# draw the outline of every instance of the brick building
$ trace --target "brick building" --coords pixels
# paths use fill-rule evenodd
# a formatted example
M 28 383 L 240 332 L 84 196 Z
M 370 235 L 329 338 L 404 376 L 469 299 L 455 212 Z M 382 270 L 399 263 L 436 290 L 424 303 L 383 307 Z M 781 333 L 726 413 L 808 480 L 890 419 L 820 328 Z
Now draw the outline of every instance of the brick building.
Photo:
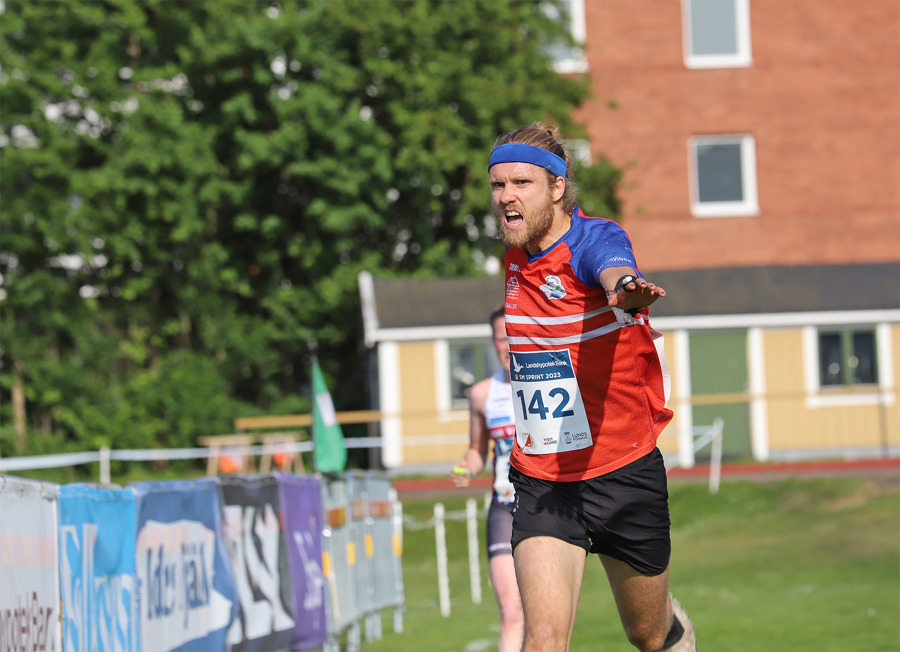
M 573 15 L 585 25 L 584 68 L 592 81 L 594 96 L 575 116 L 587 127 L 591 147 L 626 169 L 623 222 L 646 271 L 749 266 L 900 262 L 900 1 L 879 0 L 572 0 Z

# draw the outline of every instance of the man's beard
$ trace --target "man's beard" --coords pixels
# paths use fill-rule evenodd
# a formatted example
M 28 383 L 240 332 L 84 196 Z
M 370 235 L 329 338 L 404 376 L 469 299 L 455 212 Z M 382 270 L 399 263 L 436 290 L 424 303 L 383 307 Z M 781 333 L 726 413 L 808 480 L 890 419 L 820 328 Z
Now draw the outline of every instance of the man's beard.
M 504 216 L 507 209 L 501 209 L 499 215 L 495 209 L 495 216 L 497 220 L 501 238 L 508 247 L 524 248 L 541 240 L 551 229 L 553 222 L 553 201 L 548 191 L 544 204 L 536 206 L 536 210 L 530 210 L 528 216 L 523 215 L 525 223 L 523 228 L 512 230 L 506 226 Z

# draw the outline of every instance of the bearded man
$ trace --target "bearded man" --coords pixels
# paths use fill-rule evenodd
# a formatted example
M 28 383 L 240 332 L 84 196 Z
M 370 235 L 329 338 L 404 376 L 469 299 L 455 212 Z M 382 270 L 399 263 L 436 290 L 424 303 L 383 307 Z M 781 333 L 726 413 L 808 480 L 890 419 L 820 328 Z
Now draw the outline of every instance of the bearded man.
M 507 249 L 505 309 L 516 432 L 509 476 L 515 488 L 512 552 L 525 615 L 524 651 L 567 651 L 574 625 L 587 554 L 596 553 L 604 566 L 628 640 L 642 652 L 695 651 L 695 633 L 688 615 L 669 593 L 670 525 L 665 465 L 655 442 L 673 414 L 667 407 L 668 379 L 660 334 L 650 328 L 648 307 L 667 292 L 642 278 L 627 234 L 613 221 L 585 216 L 578 207 L 572 157 L 554 124 L 532 123 L 498 137 L 490 156 L 491 205 Z

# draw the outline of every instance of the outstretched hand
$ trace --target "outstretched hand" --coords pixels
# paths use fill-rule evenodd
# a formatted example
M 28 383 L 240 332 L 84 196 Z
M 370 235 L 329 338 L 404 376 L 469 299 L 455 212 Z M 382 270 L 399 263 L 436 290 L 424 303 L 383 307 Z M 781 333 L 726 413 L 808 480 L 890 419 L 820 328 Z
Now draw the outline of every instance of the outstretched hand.
M 621 285 L 617 285 L 614 291 L 607 291 L 608 305 L 634 314 L 650 305 L 660 298 L 666 296 L 665 289 L 635 275 L 633 279 Z

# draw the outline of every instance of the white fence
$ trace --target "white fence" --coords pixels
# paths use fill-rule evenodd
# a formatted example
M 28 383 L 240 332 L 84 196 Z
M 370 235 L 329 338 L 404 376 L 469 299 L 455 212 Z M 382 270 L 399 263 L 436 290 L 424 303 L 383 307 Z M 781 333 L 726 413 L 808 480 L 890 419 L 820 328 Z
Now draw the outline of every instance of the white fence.
M 690 466 L 692 466 L 695 455 L 708 446 L 710 446 L 710 465 L 709 488 L 710 493 L 714 494 L 718 492 L 721 478 L 722 456 L 722 441 L 724 425 L 723 419 L 716 418 L 713 424 L 708 426 L 694 426 L 691 433 L 693 445 L 691 455 L 689 456 Z M 667 459 L 667 468 L 676 468 L 683 465 L 683 456 L 679 454 L 677 459 L 673 464 Z M 679 436 L 678 433 L 669 434 L 664 432 L 662 436 Z
M 105 484 L 110 483 L 110 464 L 111 460 L 122 461 L 150 461 L 200 459 L 230 455 L 273 455 L 277 453 L 299 453 L 313 451 L 314 445 L 309 440 L 300 442 L 281 442 L 273 444 L 228 447 L 227 449 L 205 447 L 173 449 L 111 449 L 104 447 L 99 450 L 48 455 L 12 457 L 0 459 L 0 473 L 26 470 L 67 467 L 85 464 L 100 463 L 99 482 Z M 382 441 L 379 437 L 365 437 L 344 439 L 346 448 L 368 448 L 380 446 Z

